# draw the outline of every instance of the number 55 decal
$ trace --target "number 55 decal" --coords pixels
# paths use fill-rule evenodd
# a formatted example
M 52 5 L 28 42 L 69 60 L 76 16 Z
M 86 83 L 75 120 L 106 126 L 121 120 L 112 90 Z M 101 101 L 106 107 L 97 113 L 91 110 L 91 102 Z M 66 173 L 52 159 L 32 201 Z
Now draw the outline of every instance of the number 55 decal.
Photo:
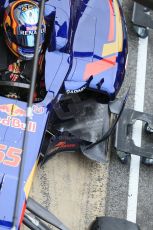
M 21 157 L 22 149 L 15 148 L 13 147 L 9 147 L 7 150 L 7 145 L 4 145 L 0 144 L 0 164 L 2 164 L 12 167 L 18 167 L 20 163 L 21 159 Z

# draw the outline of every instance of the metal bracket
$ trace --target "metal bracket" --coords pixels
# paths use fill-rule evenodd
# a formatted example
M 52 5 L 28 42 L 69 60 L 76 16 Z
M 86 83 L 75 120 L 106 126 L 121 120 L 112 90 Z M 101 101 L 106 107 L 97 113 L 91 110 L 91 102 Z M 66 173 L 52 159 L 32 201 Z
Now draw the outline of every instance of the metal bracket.
M 137 3 L 134 3 L 134 5 L 132 19 L 133 24 L 139 26 L 148 28 L 146 27 L 148 27 L 152 29 L 153 29 L 153 21 L 150 15 L 148 14 L 149 10 L 149 9 Z
M 115 146 L 117 150 L 123 152 L 132 154 L 137 155 L 139 156 L 153 159 L 153 140 L 149 141 L 150 140 L 145 140 L 145 142 L 144 147 L 137 147 L 132 139 L 132 127 L 134 123 L 138 120 L 143 121 L 151 130 L 153 126 L 153 116 L 149 114 L 145 113 L 138 112 L 131 109 L 125 109 L 122 114 L 119 121 L 116 129 Z M 151 139 L 152 139 L 152 134 L 150 135 Z

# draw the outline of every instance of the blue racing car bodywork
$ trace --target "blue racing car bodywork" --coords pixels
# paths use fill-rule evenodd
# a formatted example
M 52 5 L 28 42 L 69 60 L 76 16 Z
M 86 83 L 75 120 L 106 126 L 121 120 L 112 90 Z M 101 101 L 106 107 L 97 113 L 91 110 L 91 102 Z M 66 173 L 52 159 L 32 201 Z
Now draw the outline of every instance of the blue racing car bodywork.
M 53 25 L 50 37 L 50 41 L 45 56 L 45 77 L 46 95 L 42 101 L 38 103 L 33 103 L 33 110 L 31 119 L 27 125 L 28 137 L 26 145 L 27 147 L 24 153 L 26 156 L 26 161 L 24 165 L 24 177 L 22 183 L 22 192 L 20 202 L 18 209 L 18 226 L 15 226 L 19 229 L 23 220 L 27 201 L 35 169 L 37 166 L 40 152 L 42 147 L 47 126 L 50 114 L 50 123 L 53 114 L 55 113 L 54 108 L 64 95 L 88 95 L 102 103 L 108 104 L 109 102 L 114 101 L 124 79 L 127 56 L 127 41 L 126 26 L 120 3 L 116 0 L 77 0 L 73 1 L 65 0 L 48 0 L 45 6 L 45 15 L 46 23 L 52 22 Z M 13 225 L 13 215 L 15 205 L 20 161 L 23 150 L 23 142 L 26 123 L 26 113 L 27 103 L 21 100 L 7 98 L 1 96 L 0 99 L 0 229 L 11 229 Z M 9 1 L 1 1 L 1 12 L 9 3 Z

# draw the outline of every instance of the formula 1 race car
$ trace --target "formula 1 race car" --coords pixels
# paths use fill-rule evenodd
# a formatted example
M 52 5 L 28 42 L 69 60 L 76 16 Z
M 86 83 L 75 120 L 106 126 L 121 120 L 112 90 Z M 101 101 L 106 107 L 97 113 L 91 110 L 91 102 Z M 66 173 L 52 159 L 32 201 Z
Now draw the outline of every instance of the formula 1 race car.
M 0 87 L 16 90 L 19 95 L 14 99 L 2 94 L 0 97 L 0 229 L 20 229 L 22 222 L 31 229 L 50 229 L 40 219 L 55 226 L 60 229 L 67 229 L 58 219 L 29 197 L 29 193 L 35 170 L 39 161 L 43 163 L 56 153 L 63 151 L 74 151 L 79 149 L 84 155 L 93 160 L 100 162 L 106 162 L 108 158 L 107 150 L 109 137 L 113 132 L 122 112 L 127 99 L 128 93 L 121 99 L 116 98 L 124 79 L 128 51 L 127 42 L 127 34 L 125 21 L 121 7 L 118 0 L 101 0 L 97 1 L 85 0 L 53 0 L 36 2 L 40 5 L 40 22 L 43 14 L 45 14 L 46 23 L 50 24 L 50 29 L 46 37 L 47 41 L 44 63 L 45 95 L 37 101 L 33 101 L 33 97 L 37 72 L 39 41 L 40 37 L 41 23 L 39 23 L 37 39 L 31 84 L 27 84 L 18 82 L 0 81 Z M 0 8 L 1 11 L 5 9 L 10 1 L 1 1 Z M 0 67 L 5 65 L 5 51 L 2 51 Z M 27 94 L 31 88 L 28 102 L 21 95 L 23 91 Z M 110 121 L 111 113 L 116 114 L 115 119 L 111 125 Z

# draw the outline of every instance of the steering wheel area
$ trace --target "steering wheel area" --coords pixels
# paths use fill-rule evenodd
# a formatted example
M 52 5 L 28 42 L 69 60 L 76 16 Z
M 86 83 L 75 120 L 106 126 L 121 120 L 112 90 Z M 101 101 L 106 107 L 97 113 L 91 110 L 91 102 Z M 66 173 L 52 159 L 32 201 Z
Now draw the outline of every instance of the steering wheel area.
M 26 83 L 17 82 L 9 81 L 0 81 L 0 86 L 1 90 L 0 91 L 0 95 L 8 98 L 14 98 L 25 101 L 27 98 L 30 87 L 30 84 Z
M 0 81 L 0 86 L 1 86 L 16 87 L 24 89 L 30 89 L 30 84 L 26 83 L 17 82 L 9 81 Z

